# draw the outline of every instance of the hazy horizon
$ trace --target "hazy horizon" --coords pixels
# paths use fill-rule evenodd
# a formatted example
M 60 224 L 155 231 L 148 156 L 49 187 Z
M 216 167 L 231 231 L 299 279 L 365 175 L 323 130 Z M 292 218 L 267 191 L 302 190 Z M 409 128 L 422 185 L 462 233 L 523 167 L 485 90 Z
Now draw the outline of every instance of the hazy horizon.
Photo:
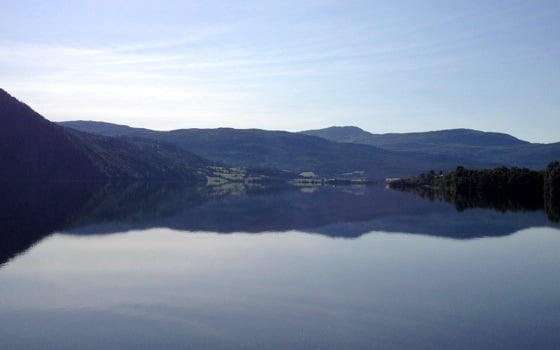
M 406 132 L 391 132 L 377 133 L 357 125 L 325 125 L 327 126 L 312 129 L 298 130 L 270 129 L 250 127 L 236 129 L 253 129 L 273 131 L 301 132 L 315 130 L 325 129 L 333 127 L 339 128 L 352 127 L 356 127 L 364 131 L 374 134 L 393 134 L 408 133 Z M 435 132 L 461 129 L 468 130 L 479 131 L 491 133 L 500 133 L 504 134 L 504 132 L 497 130 L 483 130 L 457 127 L 459 128 L 447 129 L 419 130 L 407 132 L 409 133 L 414 133 Z M 185 129 L 192 129 L 188 127 L 182 127 L 167 129 L 150 128 L 139 126 L 132 124 L 115 123 L 111 123 L 112 124 L 134 128 L 138 128 L 159 131 L 171 131 Z M 98 120 L 68 120 L 66 121 L 56 121 L 59 122 L 96 122 L 109 123 L 108 121 Z M 196 129 L 206 129 L 229 128 L 233 128 L 235 127 L 223 126 L 208 128 L 201 127 Z M 506 134 L 524 141 L 529 141 L 515 135 Z M 555 143 L 559 141 L 553 141 L 549 143 Z
M 365 1 L 287 1 L 280 3 L 249 1 L 234 4 L 218 1 L 115 2 L 111 1 L 41 2 L 27 0 L 0 4 L 0 86 L 52 121 L 93 120 L 161 130 L 226 127 L 297 131 L 340 125 L 353 125 L 373 133 L 414 132 L 460 128 L 506 133 L 527 141 L 543 143 L 558 142 L 557 134 L 560 129 L 560 44 L 559 3 L 552 1 L 529 2 L 501 1 L 490 3 L 484 1 L 462 2 L 435 1 L 390 3 Z

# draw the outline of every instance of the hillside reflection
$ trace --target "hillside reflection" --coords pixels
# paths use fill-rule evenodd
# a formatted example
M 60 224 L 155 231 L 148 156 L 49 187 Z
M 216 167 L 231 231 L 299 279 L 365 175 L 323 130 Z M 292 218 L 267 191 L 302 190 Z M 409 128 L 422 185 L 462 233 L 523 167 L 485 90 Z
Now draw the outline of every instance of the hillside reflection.
M 161 227 L 190 232 L 205 231 L 221 233 L 244 232 L 248 233 L 277 232 L 296 230 L 328 236 L 352 238 L 374 231 L 399 232 L 429 235 L 461 239 L 507 235 L 528 227 L 558 225 L 549 221 L 539 205 L 517 206 L 486 205 L 475 201 L 457 202 L 457 208 L 485 207 L 502 210 L 469 210 L 460 213 L 452 206 L 435 198 L 432 194 L 422 193 L 418 196 L 386 189 L 382 186 L 352 187 L 321 187 L 311 188 L 283 187 L 267 188 L 255 186 L 247 187 L 237 184 L 218 187 L 189 187 L 174 183 L 86 184 L 75 183 L 55 184 L 2 183 L 0 187 L 3 195 L 0 199 L 0 264 L 4 263 L 55 231 L 74 235 L 105 234 Z M 510 209 L 524 211 L 511 213 Z
M 512 196 L 500 193 L 479 192 L 463 194 L 422 187 L 412 187 L 404 189 L 395 189 L 395 190 L 414 194 L 431 201 L 443 201 L 454 205 L 457 210 L 461 212 L 465 210 L 477 208 L 490 209 L 501 212 L 516 212 L 545 211 L 550 221 L 555 222 L 560 222 L 560 205 L 549 200 L 543 198 L 542 193 L 536 193 L 532 195 L 522 196 L 523 195 Z

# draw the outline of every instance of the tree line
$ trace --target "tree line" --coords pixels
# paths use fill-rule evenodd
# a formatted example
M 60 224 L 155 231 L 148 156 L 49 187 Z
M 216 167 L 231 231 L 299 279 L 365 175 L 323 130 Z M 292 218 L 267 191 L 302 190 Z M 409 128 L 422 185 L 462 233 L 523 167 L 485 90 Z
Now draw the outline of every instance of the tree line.
M 473 207 L 486 207 L 501 210 L 533 210 L 544 209 L 552 220 L 560 221 L 560 161 L 550 162 L 546 169 L 539 171 L 531 170 L 526 168 L 506 167 L 502 166 L 494 169 L 477 170 L 467 169 L 461 166 L 457 167 L 455 171 L 446 174 L 430 171 L 413 178 L 393 180 L 389 184 L 390 188 L 411 191 L 430 199 L 440 198 L 455 203 L 458 210 Z

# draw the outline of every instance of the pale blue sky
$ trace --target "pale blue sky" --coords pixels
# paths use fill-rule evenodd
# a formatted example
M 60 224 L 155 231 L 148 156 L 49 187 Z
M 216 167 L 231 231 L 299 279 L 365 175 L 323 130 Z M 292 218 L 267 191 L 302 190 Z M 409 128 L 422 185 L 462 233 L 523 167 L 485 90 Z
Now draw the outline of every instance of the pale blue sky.
M 510 133 L 521 138 L 538 142 L 560 142 L 560 1 L 264 1 L 32 1 L 0 1 L 0 86 L 27 103 L 51 120 L 89 119 L 160 129 L 227 126 L 241 128 L 283 129 L 292 131 L 336 125 L 356 125 L 372 132 L 404 132 L 462 127 Z

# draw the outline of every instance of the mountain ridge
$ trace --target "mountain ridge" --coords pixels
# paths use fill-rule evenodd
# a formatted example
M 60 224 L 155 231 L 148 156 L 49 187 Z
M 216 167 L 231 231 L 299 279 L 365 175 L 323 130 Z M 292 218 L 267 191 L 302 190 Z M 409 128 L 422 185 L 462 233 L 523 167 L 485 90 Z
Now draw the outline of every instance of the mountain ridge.
M 506 133 L 490 131 L 484 131 L 467 128 L 459 128 L 414 132 L 399 133 L 395 132 L 389 133 L 372 133 L 364 130 L 356 126 L 333 126 L 325 128 L 301 131 L 301 133 L 325 138 L 342 142 L 366 142 L 371 138 L 379 140 L 378 143 L 389 142 L 393 139 L 404 138 L 433 138 L 432 142 L 452 137 L 474 136 L 478 139 L 485 138 L 489 139 L 492 138 L 494 142 L 501 141 L 501 145 L 522 144 L 528 144 L 529 142 Z
M 362 174 L 363 177 L 379 180 L 391 177 L 417 173 L 423 169 L 450 170 L 465 162 L 477 168 L 487 165 L 476 161 L 469 161 L 451 156 L 428 155 L 417 152 L 395 152 L 368 145 L 333 142 L 323 138 L 285 131 L 273 131 L 258 129 L 240 129 L 228 128 L 206 129 L 182 129 L 167 131 L 159 131 L 136 128 L 127 128 L 122 125 L 89 121 L 60 122 L 61 125 L 87 132 L 118 136 L 132 136 L 151 139 L 173 144 L 208 159 L 234 166 L 255 166 L 273 168 L 295 172 L 312 172 L 324 177 Z
M 328 128 L 304 131 L 302 133 L 325 138 L 336 142 L 366 144 L 393 151 L 416 151 L 436 155 L 448 156 L 452 155 L 482 162 L 508 166 L 525 167 L 533 169 L 543 169 L 549 162 L 560 159 L 560 143 L 532 143 L 504 133 L 494 132 L 488 132 L 464 128 L 440 130 L 424 132 L 373 134 L 355 127 L 330 127 Z M 363 137 L 356 137 L 357 133 L 356 128 L 360 130 L 358 133 Z
M 171 145 L 136 139 L 120 139 L 86 133 L 66 128 L 49 121 L 26 104 L 12 96 L 4 90 L 0 88 L 0 165 L 0 179 L 5 181 L 9 180 L 26 181 L 102 181 L 110 179 L 132 180 L 149 179 L 173 179 L 177 181 L 199 182 L 205 179 L 200 169 L 212 163 L 202 158 Z

